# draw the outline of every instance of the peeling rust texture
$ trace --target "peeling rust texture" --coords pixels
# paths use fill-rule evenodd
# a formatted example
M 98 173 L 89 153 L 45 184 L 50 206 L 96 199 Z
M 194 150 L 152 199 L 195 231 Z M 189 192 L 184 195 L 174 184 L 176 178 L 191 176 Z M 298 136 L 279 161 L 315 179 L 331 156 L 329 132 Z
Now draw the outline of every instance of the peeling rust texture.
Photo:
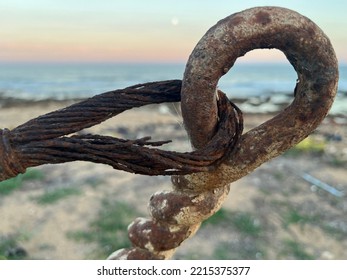
M 273 118 L 243 135 L 235 150 L 229 154 L 228 159 L 214 171 L 207 173 L 192 174 L 184 176 L 174 176 L 175 180 L 186 183 L 179 188 L 198 189 L 206 189 L 219 187 L 232 182 L 246 175 L 263 163 L 280 154 L 306 137 L 318 126 L 327 114 L 333 102 L 337 90 L 338 74 L 338 65 L 335 53 L 329 39 L 317 25 L 307 18 L 294 11 L 278 7 L 256 7 L 232 15 L 220 21 L 207 32 L 198 43 L 189 58 L 183 79 L 181 103 L 184 122 L 194 148 L 202 148 L 214 134 L 216 129 L 218 111 L 215 94 L 218 81 L 234 64 L 237 58 L 254 49 L 275 48 L 283 52 L 297 73 L 299 82 L 296 89 L 295 98 L 290 106 Z
M 151 220 L 144 220 L 138 218 L 131 225 L 128 229 L 129 238 L 134 246 L 141 248 L 146 249 L 153 252 L 165 251 L 173 249 L 178 247 L 191 233 L 190 227 L 186 226 L 177 227 L 175 230 L 163 224 L 158 223 Z
M 219 208 L 229 192 L 229 186 L 223 186 L 223 187 L 211 190 L 207 190 L 202 192 L 182 192 L 175 190 L 171 192 L 164 192 L 153 195 L 150 200 L 149 207 L 152 217 L 157 221 L 166 221 L 164 222 L 171 225 L 190 226 L 199 223 L 214 214 Z
M 256 13 L 253 19 L 253 24 L 255 24 L 266 25 L 271 23 L 271 18 L 269 13 L 261 10 Z
M 139 248 L 131 248 L 129 249 L 123 249 L 116 251 L 109 256 L 107 260 L 160 260 L 164 259 L 164 257 L 154 254 L 147 250 Z

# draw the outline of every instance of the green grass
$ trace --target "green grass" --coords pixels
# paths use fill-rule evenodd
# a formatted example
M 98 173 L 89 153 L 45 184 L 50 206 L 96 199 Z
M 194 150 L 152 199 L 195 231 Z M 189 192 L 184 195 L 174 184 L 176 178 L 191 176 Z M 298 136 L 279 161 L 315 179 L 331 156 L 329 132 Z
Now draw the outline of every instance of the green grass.
M 27 181 L 40 180 L 44 178 L 44 175 L 42 171 L 35 169 L 28 169 L 24 174 L 20 174 L 17 176 L 13 178 L 8 179 L 4 181 L 0 182 L 0 194 L 3 195 L 7 195 L 14 191 L 15 190 L 21 188 L 24 182 Z
M 239 232 L 249 236 L 256 237 L 260 235 L 261 231 L 261 226 L 256 223 L 256 219 L 249 213 L 245 212 L 235 212 L 226 210 L 222 208 L 207 220 L 203 222 L 203 227 L 209 224 L 223 226 L 230 226 L 236 228 Z
M 336 239 L 337 240 L 342 241 L 347 239 L 347 234 L 346 230 L 344 230 L 334 226 L 326 224 L 323 224 L 321 227 L 323 231 L 330 235 L 332 237 Z
M 284 246 L 281 252 L 280 253 L 281 256 L 287 258 L 285 259 L 292 258 L 299 260 L 313 260 L 314 258 L 314 256 L 306 252 L 303 245 L 295 241 L 291 240 L 285 240 L 283 243 Z
M 213 252 L 212 259 L 219 260 L 251 260 L 260 259 L 264 258 L 264 252 L 259 248 L 258 243 L 257 241 L 253 240 L 247 240 L 247 246 L 243 246 L 240 249 L 238 244 L 238 248 L 234 248 L 231 244 L 224 242 L 219 243 Z
M 16 260 L 25 259 L 27 254 L 25 250 L 21 247 L 19 246 L 18 242 L 25 239 L 26 238 L 22 235 L 18 234 L 13 234 L 15 235 L 1 236 L 0 234 L 0 260 Z
M 278 171 L 274 171 L 273 174 L 274 178 L 279 181 L 283 181 L 286 177 L 286 173 L 285 175 L 284 172 Z
M 253 218 L 251 214 L 247 213 L 239 212 L 232 219 L 232 224 L 242 233 L 255 237 L 259 236 L 261 229 L 260 225 L 255 222 L 255 218 Z
M 302 224 L 300 225 L 309 224 L 315 224 L 319 222 L 319 217 L 316 215 L 310 215 L 304 214 L 296 209 L 291 207 L 289 207 L 289 209 L 282 215 L 284 227 L 288 228 L 287 227 L 292 224 Z
M 81 194 L 81 191 L 79 189 L 73 188 L 60 188 L 56 189 L 47 191 L 43 194 L 42 195 L 35 198 L 36 202 L 40 204 L 50 204 L 58 202 L 60 200 L 73 195 L 77 195 Z
M 331 166 L 339 168 L 347 167 L 347 160 L 337 156 L 334 156 L 330 158 L 328 162 Z
M 223 208 L 222 208 L 218 211 L 212 216 L 203 222 L 202 227 L 203 227 L 209 224 L 214 225 L 219 225 L 224 223 L 228 223 L 230 221 L 231 211 L 228 211 Z
M 315 155 L 317 156 L 321 155 L 325 152 L 326 146 L 326 142 L 322 140 L 315 139 L 314 137 L 309 136 L 292 148 L 285 152 L 285 155 L 296 157 L 297 157 L 303 154 Z
M 114 251 L 122 248 L 126 248 L 132 246 L 127 235 L 127 226 L 136 218 L 137 214 L 131 206 L 123 202 L 115 201 L 105 200 L 102 202 L 102 206 L 95 220 L 91 222 L 88 230 L 83 231 L 69 232 L 68 237 L 78 241 L 91 242 L 96 243 L 98 247 L 95 253 L 92 257 L 98 259 L 104 259 L 110 255 Z

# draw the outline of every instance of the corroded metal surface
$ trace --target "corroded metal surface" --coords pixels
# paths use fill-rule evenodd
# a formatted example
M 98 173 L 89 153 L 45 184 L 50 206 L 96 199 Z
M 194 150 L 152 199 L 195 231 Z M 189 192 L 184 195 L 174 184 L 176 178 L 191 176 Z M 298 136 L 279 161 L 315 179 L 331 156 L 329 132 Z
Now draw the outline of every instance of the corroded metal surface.
M 161 260 L 165 258 L 164 256 L 159 256 L 145 249 L 135 248 L 131 248 L 129 249 L 121 249 L 111 254 L 108 258 L 108 260 Z
M 276 48 L 283 52 L 298 74 L 298 81 L 294 100 L 291 105 L 272 119 L 244 134 L 235 151 L 229 155 L 228 159 L 215 171 L 184 176 L 180 181 L 186 183 L 185 187 L 181 184 L 179 188 L 206 188 L 222 186 L 232 182 L 246 175 L 263 163 L 280 154 L 306 137 L 318 126 L 327 114 L 333 102 L 337 90 L 338 74 L 338 66 L 335 53 L 329 39 L 317 25 L 307 18 L 294 11 L 277 7 L 257 7 L 234 14 L 220 21 L 207 32 L 199 42 L 192 53 L 187 64 L 182 86 L 182 110 L 185 126 L 190 136 L 193 145 L 197 148 L 204 146 L 214 133 L 217 122 L 217 112 L 215 92 L 219 78 L 226 73 L 233 65 L 238 57 L 242 56 L 250 50 L 262 48 Z
M 265 125 L 252 131 L 240 145 L 248 150 L 247 138 L 258 138 L 251 141 L 256 146 L 265 144 L 264 148 L 274 154 L 278 151 L 290 146 L 297 142 L 309 133 L 320 123 L 327 113 L 333 101 L 336 91 L 338 75 L 337 60 L 329 39 L 317 25 L 307 18 L 293 11 L 277 7 L 259 7 L 243 11 L 232 15 L 220 21 L 207 32 L 198 43 L 189 58 L 185 72 L 182 87 L 182 112 L 185 125 L 194 147 L 198 148 L 206 144 L 209 139 L 213 136 L 217 122 L 216 90 L 219 78 L 226 73 L 234 64 L 237 58 L 254 49 L 271 48 L 281 49 L 298 74 L 298 85 L 295 100 L 289 108 Z M 257 151 L 247 152 L 242 153 L 252 155 L 257 161 Z M 266 136 L 260 138 L 261 130 Z M 268 135 L 269 130 L 277 131 Z
M 68 107 L 36 118 L 11 130 L 6 129 L 0 130 L 0 181 L 17 175 L 24 172 L 26 168 L 49 163 L 61 163 L 79 160 L 107 164 L 116 169 L 138 174 L 153 175 L 187 174 L 195 172 L 210 171 L 214 169 L 224 160 L 224 156 L 230 152 L 235 146 L 242 133 L 241 113 L 220 91 L 219 114 L 220 120 L 217 131 L 212 140 L 200 150 L 183 153 L 152 148 L 171 141 L 149 141 L 150 137 L 133 140 L 125 140 L 108 136 L 85 134 L 68 136 L 72 133 L 99 123 L 124 111 L 132 108 L 154 103 L 180 101 L 180 89 L 181 81 L 177 80 L 172 81 L 152 82 L 105 93 Z M 233 123 L 230 118 L 235 120 Z
M 148 252 L 148 258 L 169 259 L 184 240 L 194 235 L 204 220 L 216 213 L 220 208 L 229 193 L 229 185 L 204 192 L 183 192 L 175 190 L 155 193 L 150 199 L 149 208 L 151 219 L 141 218 L 137 218 L 129 225 L 128 230 L 129 239 L 134 247 L 130 249 L 122 249 L 115 252 L 108 259 L 132 259 L 136 258 L 141 259 L 144 255 L 144 250 Z
M 131 141 L 126 141 L 98 135 L 88 135 L 69 137 L 63 136 L 96 124 L 127 109 L 148 104 L 179 100 L 180 81 L 171 81 L 139 85 L 115 92 L 104 93 L 102 100 L 90 99 L 86 101 L 35 119 L 10 131 L 0 129 L 0 179 L 3 180 L 24 171 L 27 166 L 34 166 L 45 163 L 56 163 L 74 160 L 85 160 L 109 164 L 116 168 L 131 172 L 136 167 L 136 173 L 158 175 L 159 168 L 172 175 L 174 169 L 187 173 L 205 171 L 188 175 L 177 175 L 172 177 L 173 190 L 156 193 L 150 199 L 149 208 L 151 219 L 138 218 L 129 226 L 128 233 L 134 248 L 117 250 L 108 259 L 169 259 L 183 241 L 195 234 L 202 222 L 219 210 L 228 194 L 230 183 L 246 175 L 263 163 L 280 154 L 303 139 L 317 127 L 329 111 L 336 93 L 338 77 L 338 69 L 336 56 L 329 40 L 319 27 L 305 17 L 291 10 L 275 7 L 259 7 L 236 13 L 220 21 L 207 32 L 199 42 L 191 55 L 187 64 L 182 86 L 182 111 L 185 125 L 194 147 L 206 152 L 202 154 L 195 152 L 183 155 L 183 159 L 170 166 L 170 162 L 175 161 L 177 154 L 170 154 L 151 165 L 146 160 L 150 157 L 157 160 L 161 154 L 156 149 L 148 153 L 144 151 L 144 158 L 137 158 L 139 148 L 147 144 L 147 138 Z M 231 105 L 217 88 L 218 81 L 233 65 L 237 58 L 256 48 L 276 48 L 283 51 L 299 76 L 294 100 L 289 107 L 270 120 L 239 137 L 242 130 L 242 116 L 237 108 Z M 125 163 L 125 156 L 122 150 L 134 144 L 133 153 L 130 157 L 130 163 Z M 211 160 L 211 154 L 217 157 L 213 164 L 214 170 L 201 168 L 205 162 Z M 120 152 L 116 155 L 113 150 L 120 147 Z M 123 102 L 125 95 L 131 102 Z M 194 161 L 194 168 L 186 169 Z M 159 145 L 165 142 L 158 142 L 151 145 Z M 150 91 L 152 96 L 145 95 Z
M 298 74 L 298 82 L 295 92 L 295 98 L 291 105 L 272 119 L 244 134 L 233 151 L 229 153 L 226 160 L 214 171 L 172 177 L 173 191 L 158 193 L 152 196 L 149 207 L 152 217 L 152 221 L 135 222 L 130 228 L 130 234 L 136 251 L 146 250 L 159 257 L 170 258 L 175 248 L 168 251 L 157 251 L 162 245 L 160 238 L 153 238 L 158 232 L 152 225 L 159 224 L 170 246 L 166 250 L 184 241 L 179 239 L 192 236 L 202 221 L 217 211 L 221 206 L 229 191 L 229 184 L 251 172 L 261 164 L 278 155 L 303 139 L 315 129 L 327 114 L 333 102 L 337 87 L 338 73 L 336 56 L 328 38 L 314 23 L 305 17 L 291 10 L 275 7 L 259 7 L 236 13 L 220 21 L 207 32 L 194 49 L 187 64 L 182 86 L 182 110 L 184 122 L 194 148 L 203 148 L 212 138 L 216 131 L 218 120 L 217 95 L 217 85 L 219 78 L 233 66 L 237 58 L 256 48 L 276 48 L 284 52 Z M 173 227 L 178 234 L 174 234 L 169 230 Z M 132 258 L 124 253 L 121 258 Z

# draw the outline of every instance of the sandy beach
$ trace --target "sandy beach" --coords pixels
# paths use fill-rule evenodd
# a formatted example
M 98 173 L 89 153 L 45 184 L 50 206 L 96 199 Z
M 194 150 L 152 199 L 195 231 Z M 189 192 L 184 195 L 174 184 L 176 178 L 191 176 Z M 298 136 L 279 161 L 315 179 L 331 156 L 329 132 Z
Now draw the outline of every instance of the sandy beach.
M 194 237 L 185 241 L 176 252 L 173 259 L 347 259 L 347 132 L 346 119 L 327 117 L 310 138 L 306 145 L 288 152 L 284 155 L 264 164 L 252 173 L 231 185 L 230 193 L 220 212 L 215 215 L 214 219 L 206 222 Z M 0 193 L 0 258 L 51 259 L 91 259 L 104 257 L 100 251 L 109 252 L 120 248 L 102 248 L 99 238 L 86 234 L 97 231 L 96 222 L 107 205 L 125 205 L 133 211 L 128 213 L 129 223 L 138 216 L 148 217 L 147 204 L 151 195 L 155 192 L 171 188 L 170 178 L 161 176 L 155 177 L 136 175 L 114 170 L 109 166 L 84 162 L 73 162 L 56 165 L 46 165 L 30 169 L 31 173 L 36 175 L 22 181 L 20 186 L 8 193 Z M 88 132 L 132 139 L 151 135 L 154 140 L 174 140 L 166 147 L 173 150 L 186 151 L 190 150 L 190 145 L 182 124 L 178 111 L 165 105 L 159 105 L 130 110 L 88 130 Z M 0 109 L 0 127 L 12 129 L 30 119 L 54 110 L 67 106 L 69 102 L 47 102 L 24 104 L 17 103 L 9 104 Z M 245 114 L 245 125 L 247 130 L 260 124 L 272 116 L 265 114 Z M 319 184 L 306 181 L 302 174 L 307 174 L 345 194 L 340 198 L 321 188 Z M 56 194 L 63 189 L 66 195 L 47 202 L 43 199 L 49 194 Z M 122 225 L 120 231 L 108 233 L 116 240 L 122 239 L 119 234 L 126 234 L 126 225 Z M 122 214 L 110 211 L 111 218 L 117 224 Z

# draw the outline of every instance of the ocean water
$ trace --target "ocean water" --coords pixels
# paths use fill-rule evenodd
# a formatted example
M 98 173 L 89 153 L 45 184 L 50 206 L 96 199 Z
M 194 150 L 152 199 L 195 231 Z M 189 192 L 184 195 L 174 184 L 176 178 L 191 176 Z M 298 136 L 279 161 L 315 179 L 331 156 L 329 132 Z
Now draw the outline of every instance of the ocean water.
M 86 98 L 104 92 L 146 82 L 174 79 L 182 79 L 185 64 L 105 64 L 97 63 L 89 64 L 83 63 L 79 64 L 45 63 L 0 63 L 0 97 L 9 97 L 35 100 L 51 98 L 56 99 Z M 292 94 L 295 87 L 297 76 L 291 64 L 262 64 L 236 63 L 232 69 L 219 81 L 219 88 L 228 94 L 230 98 L 245 99 L 250 101 L 242 105 L 241 109 L 248 111 L 267 111 L 276 110 L 276 104 L 286 102 L 288 98 L 292 98 Z M 347 65 L 340 65 L 340 76 L 338 94 L 332 112 L 347 115 Z

